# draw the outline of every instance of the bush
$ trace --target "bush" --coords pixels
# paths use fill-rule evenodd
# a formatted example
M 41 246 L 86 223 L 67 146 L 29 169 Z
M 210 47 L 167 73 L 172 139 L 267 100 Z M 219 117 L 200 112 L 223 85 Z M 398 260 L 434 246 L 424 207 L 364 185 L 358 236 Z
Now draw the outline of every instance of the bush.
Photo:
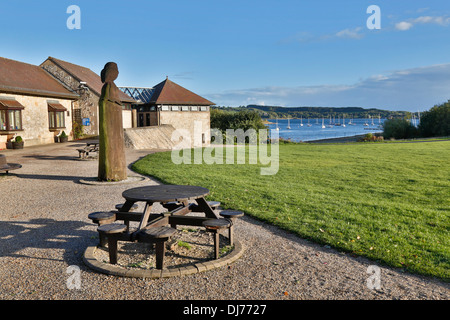
M 384 139 L 389 139 L 393 138 L 398 139 L 408 139 L 417 138 L 419 135 L 418 129 L 414 126 L 408 121 L 404 119 L 391 119 L 385 121 L 383 125 L 383 133 Z
M 23 141 L 22 137 L 20 136 L 16 136 L 15 138 L 15 142 L 19 142 L 19 143 Z
M 429 137 L 450 136 L 450 100 L 443 104 L 435 106 L 422 114 L 419 126 L 420 135 L 424 137 Z
M 266 128 L 262 121 L 261 117 L 256 111 L 252 111 L 244 110 L 237 112 L 227 112 L 215 109 L 212 109 L 210 114 L 211 124 L 211 129 L 216 129 L 220 130 L 222 134 L 224 139 L 224 143 L 226 143 L 226 130 L 229 129 L 237 130 L 238 129 L 242 129 L 245 131 L 252 129 L 256 130 L 258 132 L 259 129 L 264 129 Z M 246 137 L 246 142 L 248 142 L 248 137 Z
M 73 123 L 73 131 L 74 139 L 78 140 L 79 139 L 84 135 L 83 132 L 83 125 L 75 121 Z
M 384 140 L 384 137 L 382 136 L 373 135 L 372 133 L 367 133 L 369 134 L 363 135 L 365 136 L 361 138 L 357 141 L 360 142 L 379 142 Z
M 64 137 L 63 138 L 67 137 L 67 133 L 66 135 L 65 131 L 61 131 L 63 132 L 60 134 L 60 137 Z

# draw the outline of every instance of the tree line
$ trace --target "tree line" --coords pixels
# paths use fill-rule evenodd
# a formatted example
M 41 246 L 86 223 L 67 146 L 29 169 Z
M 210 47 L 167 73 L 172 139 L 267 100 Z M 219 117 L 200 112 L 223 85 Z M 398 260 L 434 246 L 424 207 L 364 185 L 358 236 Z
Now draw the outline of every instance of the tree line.
M 450 100 L 447 102 L 433 107 L 429 110 L 422 113 L 420 119 L 419 125 L 415 126 L 412 122 L 405 119 L 393 119 L 385 121 L 383 125 L 383 135 L 385 139 L 395 138 L 396 139 L 409 139 L 425 137 L 443 137 L 450 136 Z
M 346 118 L 362 119 L 372 117 L 379 117 L 386 119 L 411 117 L 411 113 L 406 111 L 392 111 L 377 109 L 376 108 L 366 109 L 359 107 L 335 107 L 337 108 L 329 107 L 290 107 L 272 106 L 248 105 L 247 106 L 231 107 L 223 107 L 219 106 L 214 108 L 219 110 L 231 112 L 238 112 L 244 110 L 253 111 L 260 115 L 261 118 L 266 119 L 273 119 L 277 118 L 281 119 L 292 118 L 327 118 L 330 116 L 343 116 Z

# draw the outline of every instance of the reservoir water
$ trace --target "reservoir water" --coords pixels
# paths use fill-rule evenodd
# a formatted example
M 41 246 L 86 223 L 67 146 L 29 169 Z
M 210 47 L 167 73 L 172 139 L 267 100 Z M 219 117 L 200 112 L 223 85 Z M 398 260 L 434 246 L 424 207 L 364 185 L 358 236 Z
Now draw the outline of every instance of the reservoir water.
M 309 119 L 309 126 L 308 123 L 308 119 L 280 119 L 276 120 L 272 119 L 269 120 L 270 124 L 268 124 L 269 129 L 275 129 L 278 122 L 279 133 L 279 137 L 285 139 L 289 139 L 296 142 L 345 137 L 372 133 L 382 132 L 382 125 L 386 119 L 373 119 L 373 125 L 372 123 L 372 119 L 345 119 L 345 126 L 341 125 L 344 123 L 341 118 L 340 121 L 336 120 L 324 119 L 323 123 L 326 128 L 322 128 L 322 119 L 317 119 Z M 290 130 L 288 127 L 288 121 L 289 122 Z M 338 122 L 340 125 L 336 125 Z

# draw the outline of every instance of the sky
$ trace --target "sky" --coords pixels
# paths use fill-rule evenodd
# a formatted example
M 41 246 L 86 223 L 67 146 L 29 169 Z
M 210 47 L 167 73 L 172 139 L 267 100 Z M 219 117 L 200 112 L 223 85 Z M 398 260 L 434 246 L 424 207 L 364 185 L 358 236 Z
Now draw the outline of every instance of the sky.
M 106 62 L 113 61 L 118 63 L 120 74 L 115 83 L 119 86 L 152 87 L 168 77 L 173 81 L 221 106 L 236 106 L 254 104 L 294 107 L 305 106 L 381 108 L 387 110 L 423 111 L 450 99 L 450 1 L 424 0 L 270 0 L 201 0 L 65 1 L 0 0 L 0 56 L 11 59 L 38 65 L 50 56 L 84 66 L 99 74 Z M 66 22 L 74 22 L 74 11 L 66 11 L 71 4 L 80 7 L 80 29 L 70 29 Z M 370 5 L 378 5 L 379 15 L 367 10 Z M 379 21 L 379 29 L 369 29 L 371 25 Z

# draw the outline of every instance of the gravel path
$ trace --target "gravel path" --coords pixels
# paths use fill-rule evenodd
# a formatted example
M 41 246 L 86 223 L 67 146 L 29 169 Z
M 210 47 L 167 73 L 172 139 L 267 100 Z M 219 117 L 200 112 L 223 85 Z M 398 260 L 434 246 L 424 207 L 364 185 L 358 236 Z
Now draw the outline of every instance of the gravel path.
M 95 177 L 97 172 L 97 161 L 77 161 L 77 148 L 81 143 L 66 143 L 4 151 L 8 161 L 20 163 L 24 166 L 10 177 L 0 177 L 1 208 L 0 215 L 0 299 L 79 299 L 83 300 L 102 299 L 203 299 L 207 300 L 220 299 L 369 299 L 450 299 L 450 284 L 380 266 L 380 289 L 367 288 L 368 267 L 377 263 L 361 258 L 355 258 L 328 248 L 308 242 L 270 225 L 245 217 L 236 224 L 236 235 L 245 248 L 244 256 L 231 265 L 187 276 L 159 279 L 124 278 L 100 274 L 89 269 L 81 262 L 84 249 L 98 243 L 96 227 L 87 217 L 90 212 L 102 210 L 113 210 L 115 204 L 123 202 L 121 193 L 131 187 L 156 183 L 150 179 L 130 185 L 92 186 L 78 183 L 78 179 Z M 80 288 L 69 289 L 66 282 L 71 276 L 69 265 L 80 268 L 81 281 Z M 150 151 L 127 150 L 127 159 L 130 164 Z

